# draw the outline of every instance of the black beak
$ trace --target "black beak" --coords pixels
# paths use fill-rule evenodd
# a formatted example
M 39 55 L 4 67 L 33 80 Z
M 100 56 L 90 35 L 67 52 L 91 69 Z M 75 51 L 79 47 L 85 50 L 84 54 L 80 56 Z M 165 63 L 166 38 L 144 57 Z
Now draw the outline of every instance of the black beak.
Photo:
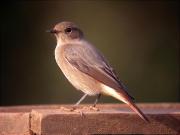
M 54 29 L 50 30 L 45 31 L 52 34 L 54 34 L 58 33 L 60 32 Z

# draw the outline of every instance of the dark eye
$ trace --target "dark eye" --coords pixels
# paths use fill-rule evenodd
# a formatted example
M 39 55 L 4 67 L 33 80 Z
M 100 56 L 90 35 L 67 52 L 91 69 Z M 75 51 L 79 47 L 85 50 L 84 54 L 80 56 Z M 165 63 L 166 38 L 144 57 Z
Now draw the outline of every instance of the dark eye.
M 70 28 L 66 28 L 65 31 L 65 33 L 69 33 L 73 30 Z

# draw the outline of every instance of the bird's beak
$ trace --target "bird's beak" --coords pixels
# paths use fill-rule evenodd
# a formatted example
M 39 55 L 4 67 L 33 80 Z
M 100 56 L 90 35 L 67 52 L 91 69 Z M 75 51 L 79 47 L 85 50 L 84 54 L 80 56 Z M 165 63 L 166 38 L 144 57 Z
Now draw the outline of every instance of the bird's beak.
M 59 32 L 60 31 L 54 30 L 56 29 L 53 29 L 45 31 L 52 34 L 55 34 Z

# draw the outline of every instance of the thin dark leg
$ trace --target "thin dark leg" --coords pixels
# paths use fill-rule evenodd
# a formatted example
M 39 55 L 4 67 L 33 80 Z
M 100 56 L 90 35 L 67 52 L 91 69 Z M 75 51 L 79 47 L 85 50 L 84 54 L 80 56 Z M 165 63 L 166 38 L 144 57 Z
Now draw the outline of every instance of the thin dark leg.
M 76 106 L 80 104 L 86 97 L 88 94 L 84 94 L 80 99 L 81 100 L 77 100 L 79 101 L 74 105 Z
M 98 94 L 93 106 L 94 107 L 95 107 L 97 103 L 101 96 L 101 94 Z

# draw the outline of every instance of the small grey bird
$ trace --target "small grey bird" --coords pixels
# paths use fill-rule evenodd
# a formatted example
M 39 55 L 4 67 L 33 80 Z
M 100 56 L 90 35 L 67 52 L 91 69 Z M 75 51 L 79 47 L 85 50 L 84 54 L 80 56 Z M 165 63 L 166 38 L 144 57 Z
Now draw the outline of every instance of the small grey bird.
M 58 65 L 66 77 L 73 86 L 78 90 L 80 90 L 86 94 L 75 104 L 78 105 L 87 95 L 92 96 L 97 95 L 94 105 L 94 108 L 99 99 L 102 94 L 108 95 L 113 97 L 129 105 L 131 109 L 132 109 L 144 120 L 148 122 L 149 120 L 137 106 L 133 103 L 134 98 L 128 93 L 126 88 L 119 79 L 115 73 L 115 72 L 103 55 L 90 43 L 85 39 L 83 33 L 78 26 L 71 22 L 60 22 L 51 30 L 49 32 L 54 34 L 57 40 L 57 45 L 55 51 L 55 58 Z

